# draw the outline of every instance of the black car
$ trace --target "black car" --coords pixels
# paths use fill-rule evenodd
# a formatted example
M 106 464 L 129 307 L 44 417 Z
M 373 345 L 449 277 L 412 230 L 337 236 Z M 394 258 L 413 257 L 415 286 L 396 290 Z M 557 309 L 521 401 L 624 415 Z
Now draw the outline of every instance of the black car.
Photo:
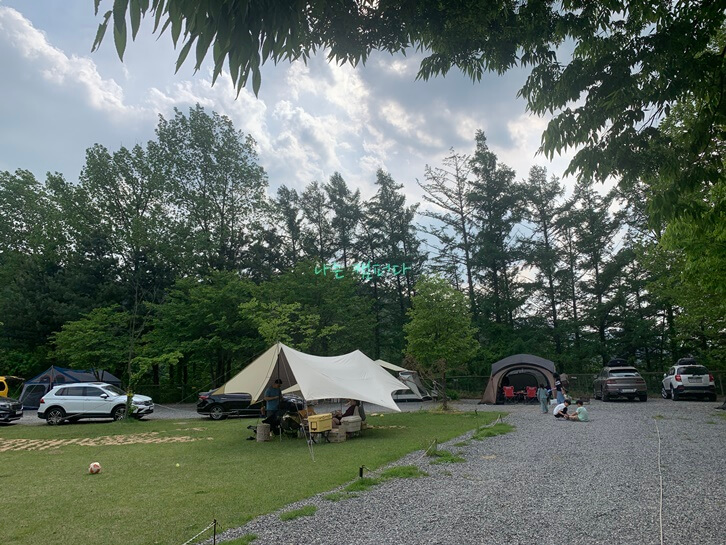
M 8 423 L 12 421 L 20 419 L 23 416 L 22 405 L 19 401 L 11 398 L 4 397 L 0 397 L 0 423 Z
M 213 420 L 223 420 L 229 416 L 256 417 L 262 417 L 264 402 L 260 400 L 251 405 L 251 395 L 247 393 L 223 394 L 212 395 L 211 392 L 204 392 L 199 394 L 197 406 L 197 413 L 208 416 Z M 285 411 L 290 410 L 300 410 L 305 408 L 305 402 L 300 397 L 293 395 L 285 394 L 280 405 L 281 410 Z
M 258 417 L 262 416 L 262 412 L 263 402 L 259 401 L 255 404 L 251 404 L 251 395 L 247 393 L 211 395 L 211 392 L 204 392 L 199 394 L 197 406 L 197 412 L 203 415 L 207 415 L 213 420 L 222 420 L 230 416 L 241 416 Z

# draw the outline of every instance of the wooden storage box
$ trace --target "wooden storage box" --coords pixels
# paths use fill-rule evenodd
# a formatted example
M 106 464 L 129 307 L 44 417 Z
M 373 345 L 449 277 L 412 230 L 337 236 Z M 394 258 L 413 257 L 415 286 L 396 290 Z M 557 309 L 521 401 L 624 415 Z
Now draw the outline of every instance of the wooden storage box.
M 346 439 L 346 432 L 341 428 L 336 428 L 329 431 L 328 435 L 328 439 L 330 443 L 335 443 L 344 442 Z
M 309 429 L 310 433 L 316 433 L 328 431 L 332 429 L 332 413 L 324 413 L 317 415 L 312 415 L 308 417 Z

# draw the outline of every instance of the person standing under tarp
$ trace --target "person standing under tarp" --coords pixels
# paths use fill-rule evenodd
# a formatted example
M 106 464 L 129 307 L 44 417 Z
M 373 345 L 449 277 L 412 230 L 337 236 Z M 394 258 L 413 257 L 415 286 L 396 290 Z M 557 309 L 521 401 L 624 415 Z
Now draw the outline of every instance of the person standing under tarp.
M 274 381 L 273 385 L 267 388 L 263 399 L 265 402 L 265 410 L 266 418 L 262 422 L 269 424 L 271 432 L 276 435 L 279 433 L 280 416 L 279 411 L 282 394 L 281 388 L 282 380 L 278 378 Z

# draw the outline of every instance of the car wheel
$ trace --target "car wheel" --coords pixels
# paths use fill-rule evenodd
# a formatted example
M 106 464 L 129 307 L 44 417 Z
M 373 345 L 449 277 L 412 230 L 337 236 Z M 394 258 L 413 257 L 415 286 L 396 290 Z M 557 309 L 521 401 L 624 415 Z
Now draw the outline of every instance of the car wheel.
M 670 391 L 671 397 L 671 398 L 673 401 L 677 401 L 679 397 L 679 394 L 671 387 Z
M 642 402 L 646 402 L 648 398 L 646 393 L 646 395 L 641 395 L 639 396 L 639 400 Z
M 209 414 L 211 419 L 217 421 L 226 419 L 227 415 L 225 413 L 224 408 L 220 405 L 214 405 L 210 408 L 210 412 Z
M 717 399 L 717 395 L 715 394 L 709 394 L 708 398 L 706 399 L 711 402 L 715 402 Z
M 666 390 L 665 386 L 662 386 L 661 393 L 662 398 L 664 399 L 668 399 L 672 396 L 670 396 L 670 392 L 667 390 Z
M 55 407 L 51 409 L 46 413 L 46 420 L 49 425 L 60 425 L 65 419 L 66 412 L 61 408 Z
M 603 402 L 607 402 L 609 400 L 609 396 L 607 392 L 603 389 L 601 391 L 601 397 Z
M 120 405 L 116 407 L 115 407 L 113 411 L 112 412 L 112 417 L 114 421 L 117 421 L 125 418 L 126 416 L 126 406 L 124 405 Z

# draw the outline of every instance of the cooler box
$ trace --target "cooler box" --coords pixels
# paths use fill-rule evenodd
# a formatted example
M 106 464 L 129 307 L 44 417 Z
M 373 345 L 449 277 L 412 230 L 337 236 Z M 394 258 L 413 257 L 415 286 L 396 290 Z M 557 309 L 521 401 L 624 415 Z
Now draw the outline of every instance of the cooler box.
M 312 415 L 308 417 L 309 429 L 310 433 L 316 433 L 328 431 L 332 429 L 332 413 L 324 413 L 317 415 Z
M 361 429 L 361 425 L 362 419 L 358 416 L 349 416 L 341 419 L 341 427 L 346 433 L 350 433 L 359 432 Z

